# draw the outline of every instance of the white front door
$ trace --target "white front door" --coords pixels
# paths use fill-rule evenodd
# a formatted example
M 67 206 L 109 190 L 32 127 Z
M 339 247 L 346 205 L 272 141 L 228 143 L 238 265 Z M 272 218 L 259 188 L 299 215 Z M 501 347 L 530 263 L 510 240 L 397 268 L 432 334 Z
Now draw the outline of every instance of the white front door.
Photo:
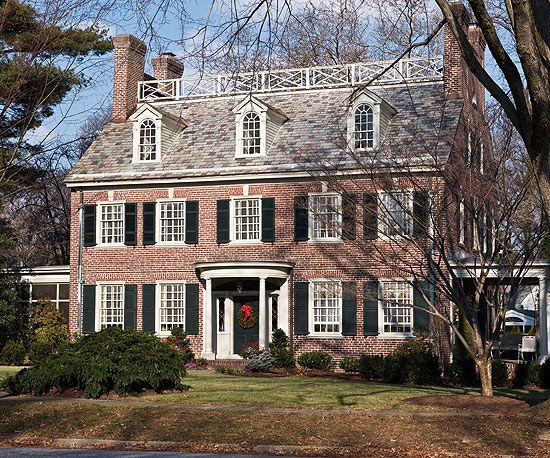
M 232 337 L 233 321 L 233 301 L 230 297 L 224 296 L 216 296 L 215 298 L 216 321 L 216 334 L 217 338 L 216 343 L 216 357 L 219 358 L 227 357 L 233 355 L 233 341 Z

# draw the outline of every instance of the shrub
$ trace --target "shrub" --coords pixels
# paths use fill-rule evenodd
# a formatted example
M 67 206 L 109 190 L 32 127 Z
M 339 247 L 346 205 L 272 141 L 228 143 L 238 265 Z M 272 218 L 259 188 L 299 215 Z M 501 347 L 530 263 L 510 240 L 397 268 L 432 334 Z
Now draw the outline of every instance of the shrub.
M 536 386 L 540 385 L 540 366 L 538 362 L 534 361 L 530 361 L 528 362 L 524 362 L 516 366 L 516 370 L 514 376 L 513 386 L 516 388 L 523 388 L 529 386 Z
M 550 388 L 550 359 L 546 359 L 540 366 L 539 374 L 540 382 L 540 386 L 545 389 Z
M 278 329 L 273 332 L 271 341 L 268 346 L 270 354 L 274 357 L 274 367 L 283 368 L 295 367 L 295 359 L 292 351 L 290 347 L 290 340 L 282 329 Z
M 268 350 L 264 350 L 259 353 L 250 357 L 247 365 L 249 370 L 253 372 L 268 372 L 273 369 L 275 363 L 275 359 Z
M 361 376 L 367 380 L 373 381 L 382 379 L 382 376 L 385 360 L 384 356 L 380 355 L 364 355 L 359 358 L 358 365 L 359 363 L 358 371 Z
M 171 337 L 168 339 L 172 346 L 181 353 L 186 363 L 194 359 L 194 353 L 191 349 L 191 344 L 187 334 L 182 328 L 178 327 L 174 327 L 171 332 Z
M 449 377 L 452 384 L 460 386 L 477 386 L 479 383 L 474 360 L 468 352 L 460 339 L 456 338 L 452 349 L 453 357 L 453 361 L 450 366 Z M 471 327 L 462 313 L 459 319 L 458 328 L 459 332 L 463 335 L 468 343 L 472 345 Z
M 36 303 L 31 321 L 32 331 L 32 336 L 29 351 L 29 358 L 34 365 L 38 364 L 45 358 L 54 354 L 60 353 L 68 344 L 70 340 L 70 336 L 65 319 L 52 302 L 48 300 L 41 300 Z
M 217 373 L 236 376 L 243 375 L 243 369 L 239 367 L 233 366 L 215 366 L 215 372 Z
M 208 360 L 205 358 L 201 358 L 203 357 L 199 358 L 198 357 L 195 361 L 197 370 L 198 369 L 203 369 L 207 368 L 208 364 Z
M 26 352 L 24 346 L 21 342 L 17 342 L 12 340 L 8 340 L 1 352 L 0 359 L 4 364 L 13 365 L 22 365 L 25 360 Z
M 63 348 L 59 354 L 51 355 L 41 360 L 39 364 L 29 369 L 24 370 L 7 379 L 4 384 L 8 391 L 13 394 L 32 393 L 36 395 L 42 395 L 54 389 L 60 391 L 71 388 L 80 389 L 85 397 L 96 398 L 113 390 L 119 395 L 134 393 L 147 389 L 158 391 L 165 389 L 183 389 L 181 381 L 186 372 L 185 367 L 185 360 L 181 353 L 151 334 L 137 331 L 126 331 L 115 327 L 111 327 L 96 333 L 85 336 Z
M 502 360 L 498 359 L 492 359 L 492 381 L 494 386 L 505 386 L 508 381 L 508 369 L 506 365 Z
M 421 339 L 416 339 L 402 342 L 390 356 L 386 358 L 384 366 L 388 366 L 385 370 L 386 381 L 397 383 L 411 383 L 421 385 L 425 385 L 438 384 L 440 377 L 439 361 L 437 357 L 433 352 L 430 344 Z
M 244 359 L 248 359 L 253 355 L 257 354 L 260 352 L 259 347 L 259 342 L 247 342 L 243 347 L 240 354 Z
M 328 353 L 321 351 L 313 351 L 307 352 L 301 354 L 298 359 L 298 363 L 303 367 L 310 369 L 313 369 L 327 371 L 331 369 L 332 365 L 332 357 Z
M 343 357 L 339 364 L 340 369 L 347 373 L 358 373 L 360 364 L 359 362 L 359 358 L 355 357 Z

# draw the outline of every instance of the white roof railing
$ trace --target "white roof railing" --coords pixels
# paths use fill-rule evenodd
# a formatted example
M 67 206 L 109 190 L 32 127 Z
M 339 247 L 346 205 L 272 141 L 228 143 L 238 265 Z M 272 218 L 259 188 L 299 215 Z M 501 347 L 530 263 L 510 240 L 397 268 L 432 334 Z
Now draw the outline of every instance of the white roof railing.
M 292 69 L 285 69 L 228 75 L 186 77 L 181 79 L 140 81 L 138 88 L 138 101 L 146 102 L 200 98 L 253 93 L 278 92 L 313 89 L 333 88 L 362 85 L 371 82 L 378 84 L 393 84 L 405 82 L 417 82 L 441 80 L 443 76 L 443 57 L 418 57 L 402 59 L 397 62 L 388 60 L 354 64 Z

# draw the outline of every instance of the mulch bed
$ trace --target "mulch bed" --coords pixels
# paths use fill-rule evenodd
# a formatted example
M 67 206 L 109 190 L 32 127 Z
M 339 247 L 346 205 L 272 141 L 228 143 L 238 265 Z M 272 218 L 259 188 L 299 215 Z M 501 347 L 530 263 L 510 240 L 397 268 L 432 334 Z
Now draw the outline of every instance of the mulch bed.
M 529 411 L 529 405 L 524 401 L 500 396 L 486 397 L 471 395 L 433 395 L 431 396 L 423 396 L 406 399 L 405 402 L 415 405 L 448 409 L 456 411 L 477 412 L 486 412 L 494 414 L 516 415 L 521 414 L 527 415 Z

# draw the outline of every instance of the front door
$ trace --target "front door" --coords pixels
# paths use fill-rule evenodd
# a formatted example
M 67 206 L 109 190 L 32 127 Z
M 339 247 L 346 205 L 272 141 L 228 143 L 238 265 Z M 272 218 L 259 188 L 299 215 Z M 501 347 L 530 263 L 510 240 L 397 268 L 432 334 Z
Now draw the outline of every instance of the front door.
M 259 301 L 258 296 L 236 296 L 233 298 L 234 308 L 234 342 L 233 353 L 240 354 L 249 347 L 257 348 L 259 340 Z

